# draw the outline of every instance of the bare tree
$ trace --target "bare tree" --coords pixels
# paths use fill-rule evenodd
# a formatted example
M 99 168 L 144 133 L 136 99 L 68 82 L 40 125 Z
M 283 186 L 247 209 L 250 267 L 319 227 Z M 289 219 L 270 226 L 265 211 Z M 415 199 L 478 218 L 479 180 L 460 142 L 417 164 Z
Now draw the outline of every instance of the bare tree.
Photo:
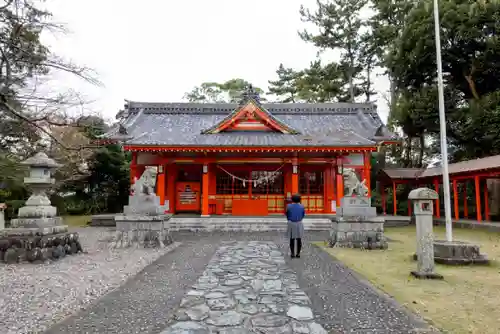
M 69 115 L 68 110 L 73 110 L 78 107 L 83 109 L 85 102 L 76 91 L 51 91 L 51 81 L 58 72 L 76 76 L 89 83 L 96 85 L 102 84 L 96 79 L 95 74 L 90 68 L 78 65 L 55 54 L 41 40 L 42 33 L 65 33 L 64 25 L 53 23 L 51 13 L 42 7 L 44 0 L 3 0 L 0 11 L 0 145 L 15 145 L 23 142 L 32 146 L 48 140 L 59 145 L 66 150 L 80 150 L 85 147 L 80 146 L 74 147 L 65 143 L 60 137 L 54 135 L 53 127 L 79 127 L 78 119 L 81 115 Z

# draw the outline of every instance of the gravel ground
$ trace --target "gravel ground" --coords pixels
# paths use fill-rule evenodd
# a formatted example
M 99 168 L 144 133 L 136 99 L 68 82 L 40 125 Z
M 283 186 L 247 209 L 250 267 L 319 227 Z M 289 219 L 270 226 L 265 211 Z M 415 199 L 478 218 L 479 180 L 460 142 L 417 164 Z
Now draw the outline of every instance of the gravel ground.
M 340 263 L 317 247 L 305 242 L 300 259 L 289 259 L 288 254 L 288 241 L 284 239 L 282 233 L 175 233 L 173 239 L 183 243 L 176 250 L 162 257 L 119 288 L 102 298 L 87 310 L 81 312 L 52 327 L 46 334 L 65 333 L 79 334 L 88 333 L 121 333 L 125 334 L 142 333 L 159 333 L 173 321 L 175 313 L 184 294 L 196 281 L 203 271 L 216 250 L 224 240 L 265 240 L 274 241 L 284 253 L 287 264 L 297 273 L 299 285 L 311 299 L 313 313 L 318 316 L 317 321 L 332 333 L 420 333 L 427 332 L 428 326 L 421 320 L 401 307 L 389 297 L 382 295 Z M 309 232 L 305 238 L 311 240 L 322 240 L 322 233 Z
M 41 264 L 0 265 L 0 333 L 5 334 L 43 333 L 47 328 L 80 310 L 85 310 L 91 303 L 111 290 L 123 284 L 129 277 L 133 276 L 163 255 L 179 246 L 179 242 L 162 249 L 140 249 L 132 248 L 117 250 L 108 249 L 108 239 L 111 234 L 106 228 L 83 228 L 74 230 L 79 232 L 84 250 L 88 253 L 69 256 L 57 262 Z

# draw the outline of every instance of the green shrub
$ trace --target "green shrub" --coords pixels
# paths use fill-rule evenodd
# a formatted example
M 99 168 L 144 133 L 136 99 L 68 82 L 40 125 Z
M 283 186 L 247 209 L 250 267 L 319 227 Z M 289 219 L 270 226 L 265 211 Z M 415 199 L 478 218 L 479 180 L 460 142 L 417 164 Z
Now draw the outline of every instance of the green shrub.
M 12 219 L 17 218 L 18 210 L 25 205 L 26 200 L 9 200 L 4 203 L 8 206 L 5 210 L 5 219 L 6 221 L 10 221 Z

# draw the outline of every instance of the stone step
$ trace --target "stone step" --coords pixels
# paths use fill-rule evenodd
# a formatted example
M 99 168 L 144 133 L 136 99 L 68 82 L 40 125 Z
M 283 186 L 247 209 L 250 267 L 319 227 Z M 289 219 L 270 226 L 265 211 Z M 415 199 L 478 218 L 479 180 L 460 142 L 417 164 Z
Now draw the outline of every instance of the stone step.
M 206 218 L 190 218 L 174 217 L 169 220 L 169 227 L 175 231 L 197 231 L 202 230 L 219 231 L 286 231 L 287 225 L 283 218 L 265 218 L 243 217 L 228 217 Z M 308 219 L 304 220 L 304 229 L 314 231 L 326 231 L 331 229 L 331 221 L 326 218 L 319 218 L 317 219 Z
M 247 217 L 205 217 L 175 217 L 175 216 L 170 219 L 171 222 L 197 222 L 201 221 L 206 222 L 216 222 L 225 223 L 229 222 L 242 223 L 286 223 L 285 219 L 280 217 L 274 218 L 275 217 L 269 218 Z M 303 223 L 331 223 L 331 220 L 328 218 L 307 218 L 303 220 Z

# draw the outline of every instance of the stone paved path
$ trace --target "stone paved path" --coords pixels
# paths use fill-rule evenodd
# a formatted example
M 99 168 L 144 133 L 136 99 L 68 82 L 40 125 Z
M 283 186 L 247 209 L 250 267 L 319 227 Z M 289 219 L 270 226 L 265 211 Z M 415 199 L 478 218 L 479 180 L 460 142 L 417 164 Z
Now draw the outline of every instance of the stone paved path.
M 169 326 L 162 334 L 175 334 L 190 330 L 200 334 L 204 333 L 239 334 L 251 333 L 288 334 L 297 333 L 328 334 L 321 325 L 315 322 L 310 306 L 311 302 L 307 295 L 299 287 L 295 273 L 287 265 L 277 245 L 272 242 L 252 241 L 250 242 L 233 242 L 225 243 L 219 248 L 201 276 L 182 300 L 176 315 L 177 322 Z

